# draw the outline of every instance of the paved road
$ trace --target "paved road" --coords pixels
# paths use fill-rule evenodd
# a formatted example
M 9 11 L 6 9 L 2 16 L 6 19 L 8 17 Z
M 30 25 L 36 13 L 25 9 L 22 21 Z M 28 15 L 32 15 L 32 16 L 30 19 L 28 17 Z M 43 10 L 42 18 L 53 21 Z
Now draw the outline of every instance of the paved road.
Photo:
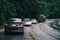
M 32 40 L 29 34 L 30 30 L 30 27 L 28 26 L 26 27 L 25 25 L 24 30 L 24 35 L 5 35 L 4 33 L 4 29 L 0 30 L 0 40 Z
M 47 22 L 43 23 L 39 23 L 35 25 L 33 25 L 31 29 L 33 30 L 31 32 L 32 34 L 35 38 L 35 40 L 60 40 L 60 31 L 58 31 L 52 28 L 52 26 L 51 28 L 49 24 L 54 21 L 56 20 L 48 20 Z
M 60 40 L 60 31 L 54 30 L 56 29 L 51 28 L 49 24 L 53 22 L 54 20 L 55 22 L 54 18 L 53 20 L 48 19 L 50 20 L 48 20 L 44 23 L 33 24 L 33 25 L 29 27 L 30 26 L 25 26 L 24 29 L 24 35 L 4 35 L 4 29 L 0 30 L 0 40 L 32 40 L 31 36 L 29 34 L 30 32 L 35 39 L 33 40 Z

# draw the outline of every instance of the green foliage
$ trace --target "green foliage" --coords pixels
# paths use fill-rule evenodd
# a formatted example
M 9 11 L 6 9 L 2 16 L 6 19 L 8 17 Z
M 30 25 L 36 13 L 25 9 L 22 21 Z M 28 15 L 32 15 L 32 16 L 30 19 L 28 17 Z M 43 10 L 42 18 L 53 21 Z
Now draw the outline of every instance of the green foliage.
M 15 4 L 10 2 L 11 1 L 6 0 L 5 5 L 6 6 L 5 11 L 5 16 L 6 18 L 13 17 L 17 17 L 17 14 Z
M 0 0 L 0 11 L 1 9 L 0 14 L 0 26 L 4 25 L 5 21 L 6 18 L 13 17 L 17 17 L 16 8 L 14 5 L 16 5 L 12 3 L 7 0 Z
M 16 17 L 20 17 L 23 16 L 24 17 L 37 18 L 37 16 L 39 16 L 41 14 L 45 15 L 47 18 L 60 18 L 60 0 L 0 0 L 0 24 L 3 25 L 5 21 L 6 18 Z

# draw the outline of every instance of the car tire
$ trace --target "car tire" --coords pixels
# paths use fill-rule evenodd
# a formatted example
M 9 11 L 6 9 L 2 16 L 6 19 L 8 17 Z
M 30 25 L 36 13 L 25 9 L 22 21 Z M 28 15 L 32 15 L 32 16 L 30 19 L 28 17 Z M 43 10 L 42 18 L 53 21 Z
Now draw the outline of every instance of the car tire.
M 22 34 L 24 34 L 24 32 L 19 32 Z
M 4 31 L 5 35 L 8 35 L 12 33 L 10 32 L 6 30 L 5 29 L 5 33 Z
M 8 33 L 9 32 L 5 31 L 5 35 L 8 35 Z

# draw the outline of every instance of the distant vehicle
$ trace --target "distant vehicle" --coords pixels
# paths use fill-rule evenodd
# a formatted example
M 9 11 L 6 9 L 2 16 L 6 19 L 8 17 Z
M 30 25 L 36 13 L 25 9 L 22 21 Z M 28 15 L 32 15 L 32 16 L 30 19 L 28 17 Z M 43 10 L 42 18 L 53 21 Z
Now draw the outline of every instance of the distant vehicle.
M 37 22 L 45 22 L 46 20 L 46 16 L 42 15 L 39 15 L 37 20 L 39 21 Z
M 25 18 L 23 22 L 25 26 L 31 26 L 32 24 L 31 19 L 27 18 Z
M 24 21 L 30 21 L 32 19 L 28 18 L 24 18 Z
M 9 18 L 6 20 L 5 29 L 5 34 L 12 33 L 23 33 L 24 35 L 24 28 L 23 24 L 22 19 L 18 18 Z
M 35 19 L 31 19 L 32 23 L 33 24 L 35 24 L 39 22 Z

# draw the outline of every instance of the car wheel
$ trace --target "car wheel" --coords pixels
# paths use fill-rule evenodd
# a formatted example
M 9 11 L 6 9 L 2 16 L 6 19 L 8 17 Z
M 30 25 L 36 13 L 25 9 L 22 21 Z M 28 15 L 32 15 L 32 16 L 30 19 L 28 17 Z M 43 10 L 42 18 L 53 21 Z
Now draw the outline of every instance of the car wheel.
M 9 34 L 7 33 L 9 32 L 5 31 L 5 35 Z
M 22 34 L 24 34 L 24 32 L 19 32 Z
M 12 33 L 10 32 L 6 30 L 5 29 L 5 33 L 4 31 L 5 35 L 8 35 Z

